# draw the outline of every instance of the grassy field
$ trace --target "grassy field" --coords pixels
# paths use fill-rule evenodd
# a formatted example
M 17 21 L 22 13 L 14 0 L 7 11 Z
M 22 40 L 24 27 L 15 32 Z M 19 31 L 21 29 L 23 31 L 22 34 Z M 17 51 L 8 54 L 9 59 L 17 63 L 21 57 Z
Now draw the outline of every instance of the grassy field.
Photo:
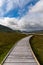
M 43 65 L 43 35 L 34 35 L 31 39 L 30 43 L 33 50 L 37 58 L 41 65 Z
M 15 43 L 16 42 L 27 35 L 23 34 L 11 32 L 13 33 L 10 33 L 0 32 L 0 63 L 1 63 L 3 59 L 6 55 L 8 52 L 12 47 Z

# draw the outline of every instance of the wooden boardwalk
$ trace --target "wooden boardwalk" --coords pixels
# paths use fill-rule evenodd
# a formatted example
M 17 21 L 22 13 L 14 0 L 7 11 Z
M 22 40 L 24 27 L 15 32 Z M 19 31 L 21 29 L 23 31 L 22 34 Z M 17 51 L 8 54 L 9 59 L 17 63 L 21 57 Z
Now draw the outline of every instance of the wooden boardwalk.
M 27 37 L 19 41 L 13 49 L 4 62 L 3 65 L 38 65 L 32 54 L 31 49 L 29 42 L 29 40 L 31 36 Z

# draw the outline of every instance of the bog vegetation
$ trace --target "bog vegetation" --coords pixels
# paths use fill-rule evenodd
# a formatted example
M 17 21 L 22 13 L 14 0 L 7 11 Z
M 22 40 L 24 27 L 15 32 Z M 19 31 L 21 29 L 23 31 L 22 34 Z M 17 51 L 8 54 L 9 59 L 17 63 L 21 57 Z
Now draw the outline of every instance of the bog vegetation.
M 0 64 L 8 52 L 13 46 L 17 41 L 26 36 L 27 35 L 23 34 L 15 32 L 0 32 Z
M 30 43 L 31 41 L 31 46 L 37 58 L 40 63 L 40 65 L 43 65 L 43 35 L 36 35 L 32 37 Z

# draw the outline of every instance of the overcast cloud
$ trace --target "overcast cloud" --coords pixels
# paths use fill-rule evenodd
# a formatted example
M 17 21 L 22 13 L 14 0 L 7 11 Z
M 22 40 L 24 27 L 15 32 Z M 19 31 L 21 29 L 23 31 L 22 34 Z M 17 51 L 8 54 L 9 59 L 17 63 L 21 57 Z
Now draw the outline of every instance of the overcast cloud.
M 25 16 L 23 16 L 20 20 L 19 18 L 9 18 L 8 16 L 7 18 L 2 18 L 0 19 L 0 24 L 7 26 L 13 29 L 17 29 L 18 30 L 19 29 L 19 30 L 29 30 L 30 31 L 30 30 L 40 30 L 40 29 L 43 29 L 43 0 L 39 0 L 34 6 L 31 6 L 31 8 L 28 11 Z M 10 2 L 10 4 L 7 5 L 8 8 L 8 5 L 9 5 L 14 2 L 13 1 L 14 1 L 15 4 L 17 2 L 17 5 L 19 5 L 20 8 L 23 8 L 23 6 L 25 6 L 26 3 L 31 0 L 26 0 L 26 2 L 25 3 L 23 3 L 25 1 L 23 0 L 23 2 L 21 2 L 21 4 L 20 3 L 21 0 L 12 0 L 12 2 Z M 12 8 L 13 5 L 11 5 L 11 7 L 9 6 L 8 10 L 6 9 L 8 11 L 10 10 L 10 8 Z M 0 5 L 0 7 L 3 5 L 3 3 L 1 3 L 1 1 L 0 2 L 1 3 Z M 10 0 L 7 1 L 10 1 Z M 4 0 L 3 0 L 4 1 Z M 17 1 L 18 1 L 18 2 Z M 22 5 L 22 6 L 21 6 Z

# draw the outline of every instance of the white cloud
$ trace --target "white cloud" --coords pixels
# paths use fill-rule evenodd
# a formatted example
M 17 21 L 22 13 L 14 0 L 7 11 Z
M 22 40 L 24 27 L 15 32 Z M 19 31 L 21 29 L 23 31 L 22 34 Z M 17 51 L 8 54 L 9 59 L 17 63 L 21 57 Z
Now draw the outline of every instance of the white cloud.
M 18 7 L 21 9 L 23 9 L 26 4 L 29 4 L 27 3 L 31 1 L 29 0 L 24 1 L 26 0 L 0 0 L 0 14 L 1 12 L 0 16 L 2 16 L 6 13 L 13 9 L 17 8 Z
M 37 2 L 35 6 L 34 5 L 30 11 L 31 12 L 43 12 L 43 0 L 39 0 L 41 1 Z
M 3 3 L 4 5 L 5 0 L 0 0 L 0 7 L 2 7 Z
M 14 18 L 10 18 L 6 17 L 8 18 L 1 18 L 0 20 L 0 24 L 6 26 L 7 26 L 13 29 L 17 29 L 15 28 L 19 29 L 20 25 L 19 27 L 18 22 L 19 20 Z
M 32 30 L 43 29 L 43 7 L 42 9 L 43 5 L 43 0 L 40 0 L 36 5 L 32 7 L 30 11 L 28 11 L 26 15 L 20 19 L 12 18 L 6 18 L 0 19 L 0 24 L 2 24 L 12 28 L 13 29 L 28 30 Z

